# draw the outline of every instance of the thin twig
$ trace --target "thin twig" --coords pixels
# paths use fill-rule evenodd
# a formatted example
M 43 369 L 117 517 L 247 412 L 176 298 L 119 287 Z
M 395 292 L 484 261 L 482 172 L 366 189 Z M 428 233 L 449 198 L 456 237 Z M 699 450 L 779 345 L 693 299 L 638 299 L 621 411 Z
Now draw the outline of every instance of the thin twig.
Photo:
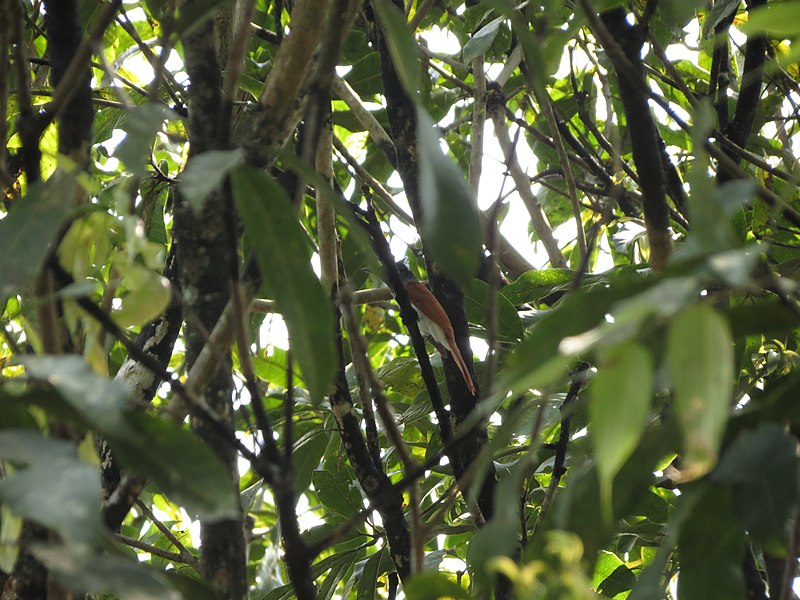
M 140 500 L 136 500 L 136 505 L 145 515 L 167 539 L 170 543 L 178 549 L 178 555 L 180 562 L 184 562 L 195 568 L 199 573 L 199 559 L 192 554 L 180 541 L 172 532 L 169 528 L 164 525 L 154 514 L 148 506 Z

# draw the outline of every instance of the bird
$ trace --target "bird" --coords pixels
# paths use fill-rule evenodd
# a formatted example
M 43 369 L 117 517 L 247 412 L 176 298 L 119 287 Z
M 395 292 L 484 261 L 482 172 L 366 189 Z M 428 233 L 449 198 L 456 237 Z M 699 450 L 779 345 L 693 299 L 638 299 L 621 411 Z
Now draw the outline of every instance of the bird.
M 441 304 L 431 291 L 412 273 L 404 261 L 398 261 L 396 265 L 399 273 L 401 282 L 404 286 L 411 304 L 418 316 L 418 326 L 421 334 L 429 339 L 441 354 L 445 357 L 451 354 L 469 390 L 473 396 L 477 396 L 476 387 L 456 342 L 453 328 L 449 318 Z

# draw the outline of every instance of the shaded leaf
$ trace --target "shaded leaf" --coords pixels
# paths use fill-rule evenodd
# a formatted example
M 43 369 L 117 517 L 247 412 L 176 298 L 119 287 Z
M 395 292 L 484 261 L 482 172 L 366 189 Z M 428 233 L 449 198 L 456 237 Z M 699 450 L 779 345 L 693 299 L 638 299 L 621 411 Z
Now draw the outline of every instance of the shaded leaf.
M 197 210 L 201 209 L 208 195 L 221 184 L 231 169 L 243 163 L 244 153 L 240 147 L 232 150 L 211 150 L 191 157 L 181 177 L 179 188 L 190 206 Z
M 388 0 L 375 0 L 372 4 L 378 15 L 394 67 L 407 95 L 412 98 L 417 98 L 419 93 L 421 77 L 421 69 L 418 46 L 402 12 Z
M 732 394 L 733 378 L 733 343 L 727 322 L 710 306 L 702 304 L 687 308 L 677 315 L 670 327 L 667 344 L 667 359 L 674 390 L 674 409 L 683 434 L 683 464 L 685 468 L 684 476 L 691 478 L 698 477 L 710 471 L 716 462 L 720 442 L 726 426 Z
M 191 514 L 196 514 L 208 521 L 220 520 L 235 517 L 238 513 L 238 497 L 226 468 L 211 450 L 192 432 L 173 422 L 153 417 L 144 413 L 128 412 L 125 418 L 131 430 L 136 432 L 136 440 L 110 435 L 112 449 L 122 464 L 152 479 L 161 491 L 181 505 Z
M 162 128 L 164 121 L 175 118 L 175 113 L 161 103 L 149 103 L 132 110 L 128 117 L 125 137 L 115 150 L 114 156 L 123 162 L 133 175 L 141 178 L 147 174 L 146 166 L 150 164 L 152 146 L 156 135 Z
M 65 548 L 56 546 L 38 546 L 33 549 L 33 554 L 51 571 L 63 586 L 79 594 L 90 594 L 109 593 L 122 600 L 178 600 L 181 596 L 167 585 L 158 572 L 126 558 L 99 555 L 79 556 Z
M 307 434 L 297 441 L 292 451 L 292 457 L 295 475 L 295 489 L 299 492 L 303 492 L 307 490 L 312 480 L 313 473 L 318 467 L 330 440 L 330 433 L 325 431 L 312 431 Z
M 163 492 L 185 506 L 191 512 L 195 512 L 209 519 L 235 516 L 237 498 L 226 469 L 212 451 L 200 441 L 195 434 L 178 424 L 127 408 L 128 391 L 120 383 L 97 376 L 79 356 L 28 356 L 21 359 L 29 375 L 49 382 L 72 408 L 80 414 L 84 421 L 109 440 L 118 459 L 127 466 L 155 481 Z
M 463 60 L 466 64 L 470 62 L 475 58 L 484 55 L 492 45 L 498 33 L 500 25 L 504 19 L 503 17 L 498 17 L 484 26 L 473 35 L 467 43 L 463 46 L 462 51 Z
M 762 423 L 754 430 L 747 430 L 740 433 L 726 450 L 711 477 L 714 482 L 734 484 L 734 497 L 736 510 L 748 532 L 768 551 L 780 557 L 786 552 L 786 526 L 793 514 L 798 499 L 797 480 L 798 464 L 795 442 L 788 437 L 782 426 L 775 423 Z
M 611 486 L 614 478 L 624 463 L 632 454 L 646 425 L 653 381 L 653 361 L 648 351 L 637 343 L 626 343 L 603 354 L 596 374 L 590 385 L 590 395 L 589 411 L 591 422 L 590 429 L 596 453 L 597 468 L 600 479 L 602 498 L 608 516 L 611 516 Z
M 424 240 L 440 270 L 464 287 L 476 274 L 480 257 L 482 235 L 476 201 L 460 169 L 442 151 L 430 117 L 420 108 L 417 112 L 417 136 L 419 147 L 419 179 L 420 201 L 423 214 L 421 232 Z
M 681 530 L 678 546 L 681 568 L 678 580 L 678 597 L 682 600 L 742 600 L 746 597 L 744 580 L 741 569 L 746 543 L 744 532 L 733 509 L 733 499 L 730 490 L 712 485 L 705 487 Z
M 500 290 L 495 297 L 495 306 L 498 315 L 496 336 L 497 340 L 508 342 L 518 341 L 523 335 L 523 328 L 522 323 L 515 307 L 505 296 L 504 290 Z M 487 283 L 477 279 L 472 279 L 465 291 L 465 307 L 469 322 L 481 324 L 486 328 L 488 324 L 488 299 L 489 287 Z
M 275 180 L 264 173 L 250 167 L 240 167 L 232 173 L 234 196 L 245 227 L 246 238 L 254 250 L 262 275 L 275 295 L 277 307 L 285 319 L 294 354 L 303 372 L 312 400 L 318 404 L 329 390 L 335 372 L 336 356 L 333 338 L 334 325 L 332 310 L 325 293 L 308 260 L 307 238 L 292 209 L 286 193 Z
M 357 565 L 354 574 L 358 582 L 356 590 L 357 594 L 357 600 L 373 600 L 379 597 L 378 592 L 378 581 L 380 576 L 384 574 L 395 570 L 395 566 L 389 554 L 388 549 L 384 547 L 372 555 L 361 565 Z
M 720 0 L 714 3 L 703 24 L 703 28 L 702 33 L 704 38 L 709 36 L 717 26 L 720 23 L 737 10 L 741 0 Z
M 27 194 L 22 198 L 14 202 L 14 207 L 4 219 L 0 220 L 0 295 L 4 296 L 19 291 L 31 285 L 51 247 L 51 243 L 71 212 L 72 200 L 77 188 L 74 177 L 58 173 L 46 182 L 36 182 L 29 186 Z
M 327 470 L 318 469 L 314 471 L 312 479 L 314 487 L 322 503 L 329 509 L 346 518 L 354 515 L 363 508 L 363 501 L 355 480 L 354 474 L 348 469 L 343 469 L 333 473 Z
M 40 434 L 29 431 L 4 430 L 0 434 L 0 457 L 12 463 L 28 465 L 11 476 L 0 482 L 0 500 L 17 515 L 29 519 L 58 533 L 65 542 L 77 545 L 85 550 L 98 539 L 100 531 L 99 513 L 100 507 L 100 486 L 99 475 L 95 467 L 79 459 L 76 447 L 68 442 L 44 437 Z

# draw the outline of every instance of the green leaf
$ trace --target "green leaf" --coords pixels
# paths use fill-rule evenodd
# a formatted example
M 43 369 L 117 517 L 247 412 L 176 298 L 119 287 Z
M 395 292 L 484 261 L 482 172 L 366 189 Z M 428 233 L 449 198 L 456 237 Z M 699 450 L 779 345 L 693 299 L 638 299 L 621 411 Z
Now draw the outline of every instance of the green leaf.
M 503 375 L 503 385 L 519 394 L 532 387 L 544 387 L 565 373 L 573 356 L 562 354 L 560 347 L 564 338 L 580 334 L 605 322 L 605 316 L 616 302 L 634 295 L 653 283 L 638 275 L 632 275 L 620 279 L 614 286 L 594 288 L 583 293 L 567 295 L 557 308 L 548 312 L 536 323 L 531 332 L 516 348 L 508 360 Z
M 713 32 L 717 25 L 737 10 L 741 0 L 720 0 L 715 2 L 704 22 L 702 32 L 703 38 L 707 38 Z
M 335 559 L 330 566 L 330 571 L 319 586 L 317 596 L 318 600 L 330 600 L 333 596 L 337 589 L 338 584 L 345 578 L 350 579 L 354 566 L 359 554 L 352 551 L 346 551 L 335 556 Z
M 76 544 L 85 551 L 98 540 L 100 529 L 99 515 L 100 507 L 100 486 L 99 475 L 95 467 L 79 459 L 76 447 L 68 442 L 44 437 L 36 432 L 5 430 L 0 433 L 0 457 L 12 463 L 28 465 L 11 476 L 0 482 L 0 500 L 17 515 L 29 519 L 54 531 L 67 543 Z
M 491 559 L 501 556 L 511 557 L 518 549 L 518 543 L 520 528 L 520 523 L 517 512 L 513 510 L 496 510 L 491 519 L 470 539 L 467 551 L 466 560 L 474 579 L 483 585 L 489 584 L 488 569 Z M 512 471 L 497 484 L 494 496 L 494 507 L 513 506 L 517 501 L 522 480 L 528 471 L 526 461 L 522 460 L 517 463 Z
M 342 469 L 333 474 L 327 470 L 318 469 L 314 471 L 312 479 L 314 487 L 321 501 L 325 507 L 346 518 L 353 516 L 359 511 L 363 509 L 363 501 L 355 481 L 354 473 L 349 469 Z M 328 513 L 328 518 L 332 517 Z
M 700 304 L 685 309 L 677 315 L 670 327 L 667 343 L 667 362 L 672 380 L 674 393 L 674 409 L 683 434 L 683 454 L 684 476 L 691 478 L 702 476 L 710 471 L 716 463 L 719 447 L 725 428 L 732 398 L 733 378 L 733 345 L 730 330 L 725 319 L 708 305 Z
M 389 554 L 388 550 L 385 546 L 373 554 L 365 561 L 361 565 L 357 565 L 354 574 L 358 582 L 357 587 L 357 600 L 373 600 L 380 597 L 377 592 L 379 577 L 385 573 L 395 571 L 395 566 Z
M 196 210 L 201 209 L 208 195 L 221 184 L 231 169 L 243 163 L 244 154 L 241 148 L 230 150 L 214 150 L 190 157 L 186 168 L 181 176 L 180 189 L 190 206 Z
M 800 32 L 800 3 L 787 1 L 760 6 L 749 12 L 747 21 L 741 28 L 743 32 L 749 36 L 753 36 L 762 33 L 768 33 L 776 35 L 795 36 Z
M 142 178 L 148 174 L 146 166 L 150 164 L 151 150 L 156 135 L 162 128 L 164 121 L 174 119 L 176 114 L 162 103 L 149 103 L 134 109 L 130 112 L 127 122 L 126 136 L 115 150 L 114 156 L 123 162 L 128 169 L 137 177 Z
M 301 493 L 305 492 L 308 488 L 312 480 L 312 475 L 319 465 L 329 443 L 331 435 L 329 432 L 322 430 L 314 430 L 302 437 L 294 446 L 292 452 L 292 457 L 295 475 L 295 489 Z
M 184 507 L 191 514 L 196 514 L 208 521 L 221 520 L 234 517 L 239 513 L 237 493 L 227 469 L 211 450 L 195 434 L 176 423 L 139 412 L 130 412 L 125 415 L 131 431 L 137 432 L 135 440 L 124 437 L 116 438 L 109 434 L 112 450 L 122 464 L 133 470 L 153 479 L 159 490 Z
M 383 365 L 377 370 L 377 374 L 383 385 L 409 398 L 414 398 L 420 393 L 425 390 L 425 386 L 421 376 L 419 364 L 416 358 L 406 357 L 398 357 Z
M 451 598 L 457 600 L 469 600 L 474 597 L 465 589 L 456 583 L 451 577 L 444 573 L 432 572 L 423 572 L 412 578 L 404 587 L 405 596 L 409 600 L 437 600 L 441 598 Z
M 286 323 L 294 354 L 303 372 L 312 400 L 318 404 L 331 387 L 336 367 L 336 354 L 333 340 L 334 322 L 330 303 L 308 260 L 307 237 L 292 209 L 286 193 L 275 180 L 264 173 L 250 167 L 240 167 L 231 173 L 234 196 L 244 223 L 247 241 L 253 249 L 263 277 L 275 295 L 276 304 Z
M 618 556 L 611 552 L 606 551 L 602 551 L 595 566 L 595 570 L 592 583 L 592 587 L 605 597 L 612 598 L 631 589 L 636 580 L 636 576 L 634 574 Z
M 475 58 L 483 55 L 488 51 L 497 35 L 500 25 L 503 21 L 505 17 L 498 17 L 478 30 L 463 47 L 462 52 L 464 62 L 469 63 Z
M 421 68 L 418 45 L 402 11 L 389 0 L 375 0 L 372 4 L 378 15 L 381 26 L 385 34 L 386 43 L 399 79 L 407 95 L 414 99 L 418 98 L 421 80 Z
M 625 343 L 603 354 L 596 374 L 590 385 L 589 413 L 591 421 L 590 430 L 595 449 L 598 474 L 600 478 L 601 494 L 606 516 L 611 518 L 611 491 L 613 479 L 626 460 L 630 457 L 639 441 L 646 425 L 653 384 L 653 362 L 648 350 L 635 343 Z
M 20 359 L 29 375 L 49 382 L 72 408 L 96 431 L 108 439 L 118 459 L 125 465 L 154 480 L 159 489 L 189 510 L 210 519 L 231 517 L 237 513 L 237 497 L 226 468 L 213 453 L 198 437 L 180 425 L 127 407 L 128 391 L 119 383 L 96 375 L 80 356 L 27 356 Z
M 516 305 L 534 302 L 558 289 L 562 289 L 572 283 L 577 273 L 568 269 L 547 269 L 528 271 L 522 274 L 513 282 L 502 288 L 502 292 L 512 304 Z
M 76 192 L 77 187 L 74 177 L 63 174 L 56 174 L 45 182 L 36 182 L 29 186 L 26 196 L 14 202 L 12 210 L 0 222 L 0 295 L 5 296 L 21 290 L 31 285 L 50 249 L 53 240 L 71 212 L 73 198 Z
M 522 323 L 515 307 L 506 297 L 503 289 L 495 295 L 495 306 L 498 315 L 497 328 L 495 335 L 497 340 L 508 342 L 515 342 L 523 337 L 523 328 Z M 465 307 L 469 322 L 484 325 L 485 329 L 488 325 L 488 299 L 489 287 L 487 283 L 473 278 L 465 291 Z
M 795 442 L 789 438 L 781 425 L 774 423 L 760 423 L 756 429 L 741 432 L 726 450 L 710 478 L 716 482 L 734 484 L 735 507 L 747 531 L 770 553 L 781 556 L 786 552 L 786 526 L 791 518 L 798 499 L 797 481 L 798 467 Z
M 746 545 L 744 532 L 734 512 L 732 495 L 728 489 L 712 485 L 707 485 L 681 530 L 678 547 L 681 568 L 678 580 L 678 597 L 682 600 L 743 600 L 746 596 L 741 567 Z
M 167 585 L 159 572 L 126 558 L 100 555 L 78 556 L 67 548 L 51 545 L 33 547 L 33 553 L 55 576 L 64 587 L 80 595 L 108 593 L 122 600 L 178 600 L 181 596 Z
M 440 270 L 464 287 L 476 274 L 480 257 L 482 235 L 476 201 L 461 171 L 441 150 L 438 137 L 434 132 L 434 124 L 424 110 L 418 109 L 417 136 L 419 147 L 419 179 L 420 201 L 423 214 L 421 232 L 424 240 Z

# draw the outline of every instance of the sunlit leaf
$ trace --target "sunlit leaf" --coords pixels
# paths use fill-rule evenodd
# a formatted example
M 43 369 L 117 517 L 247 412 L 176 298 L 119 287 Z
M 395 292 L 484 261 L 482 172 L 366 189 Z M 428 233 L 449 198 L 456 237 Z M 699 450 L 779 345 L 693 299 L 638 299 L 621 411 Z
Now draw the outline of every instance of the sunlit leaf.
M 503 289 L 503 294 L 515 305 L 538 301 L 541 298 L 556 289 L 571 283 L 577 274 L 567 269 L 543 269 L 541 270 L 528 271 L 522 274 L 518 278 Z
M 457 600 L 468 600 L 472 597 L 466 589 L 459 585 L 450 577 L 444 573 L 432 572 L 429 571 L 415 576 L 404 588 L 406 597 L 410 600 L 436 600 L 442 598 L 451 598 Z
M 796 36 L 800 31 L 800 3 L 787 1 L 767 4 L 758 7 L 748 13 L 748 20 L 740 29 L 749 36 L 764 33 L 789 36 Z M 735 0 L 728 0 L 732 3 Z

